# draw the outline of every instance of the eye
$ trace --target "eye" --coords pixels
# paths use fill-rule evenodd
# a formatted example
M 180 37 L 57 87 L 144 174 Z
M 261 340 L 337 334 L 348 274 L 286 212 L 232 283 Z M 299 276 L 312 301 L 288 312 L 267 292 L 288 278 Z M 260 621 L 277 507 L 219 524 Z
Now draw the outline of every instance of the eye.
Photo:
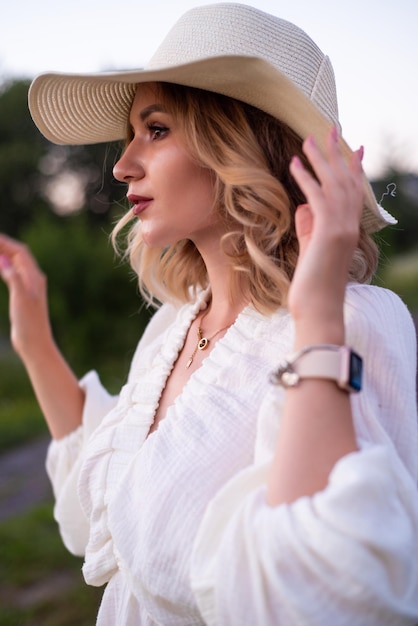
M 157 124 L 148 124 L 147 127 L 150 133 L 152 141 L 153 140 L 154 141 L 158 140 L 162 138 L 166 135 L 169 130 L 168 128 L 163 125 Z

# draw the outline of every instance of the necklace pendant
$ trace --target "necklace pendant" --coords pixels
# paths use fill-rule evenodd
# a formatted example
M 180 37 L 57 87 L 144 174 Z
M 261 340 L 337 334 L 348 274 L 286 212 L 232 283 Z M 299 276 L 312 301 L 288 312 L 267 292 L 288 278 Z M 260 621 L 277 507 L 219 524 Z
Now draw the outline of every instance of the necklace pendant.
M 189 359 L 186 364 L 186 368 L 189 368 L 191 365 L 193 361 L 193 357 L 189 358 Z
M 209 339 L 208 339 L 204 337 L 200 339 L 200 340 L 198 343 L 198 349 L 201 350 L 205 350 L 207 347 L 209 343 Z

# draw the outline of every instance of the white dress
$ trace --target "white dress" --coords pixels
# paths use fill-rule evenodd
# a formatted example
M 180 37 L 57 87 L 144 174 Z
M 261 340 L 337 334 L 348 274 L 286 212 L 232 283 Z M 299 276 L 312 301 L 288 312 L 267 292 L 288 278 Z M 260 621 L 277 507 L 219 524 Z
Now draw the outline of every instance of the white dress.
M 221 626 L 377 626 L 418 624 L 418 429 L 415 396 L 416 342 L 411 317 L 399 299 L 389 291 L 369 286 L 349 285 L 345 309 L 347 342 L 365 357 L 364 390 L 351 398 L 360 451 L 342 458 L 333 469 L 326 490 L 273 509 L 265 501 L 266 476 L 278 434 L 284 390 L 269 383 L 269 374 L 293 346 L 293 324 L 287 311 L 281 309 L 268 319 L 248 306 L 192 376 L 156 431 L 147 437 L 161 393 L 191 323 L 205 303 L 203 293 L 195 303 L 178 308 L 165 304 L 155 315 L 137 348 L 127 383 L 117 399 L 108 395 L 92 372 L 81 383 L 87 393 L 82 427 L 65 438 L 51 443 L 47 463 L 56 498 L 55 514 L 67 549 L 86 558 L 82 573 L 92 586 L 107 583 L 97 621 L 100 626 L 194 626 L 206 624 Z

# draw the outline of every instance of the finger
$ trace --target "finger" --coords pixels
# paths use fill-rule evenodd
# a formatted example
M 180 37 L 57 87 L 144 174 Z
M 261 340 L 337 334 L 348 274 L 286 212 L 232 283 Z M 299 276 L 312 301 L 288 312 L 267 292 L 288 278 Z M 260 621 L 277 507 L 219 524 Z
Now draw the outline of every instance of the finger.
M 298 240 L 311 234 L 312 230 L 313 221 L 313 217 L 312 212 L 310 207 L 308 203 L 302 204 L 297 207 L 295 215 L 295 221 L 296 233 Z
M 342 149 L 340 142 L 340 138 L 337 127 L 333 126 L 330 130 L 325 139 L 326 154 L 327 154 L 329 164 L 335 169 L 338 170 L 339 169 L 345 172 L 347 171 L 347 163 L 346 159 L 343 154 Z
M 10 276 L 13 271 L 13 267 L 11 262 L 8 256 L 4 254 L 0 254 L 0 275 L 5 282 L 7 283 Z
M 19 251 L 23 247 L 22 243 L 4 234 L 0 234 L 0 253 L 12 255 Z
M 295 156 L 291 159 L 290 167 L 290 171 L 306 199 L 308 204 L 310 204 L 312 209 L 314 208 L 315 204 L 323 199 L 323 193 L 320 184 L 304 166 L 299 157 Z
M 0 257 L 0 276 L 4 282 L 7 286 L 10 292 L 19 293 L 22 289 L 23 286 L 21 278 L 10 260 L 6 255 L 2 254 Z
M 12 265 L 14 265 L 17 263 L 22 263 L 25 257 L 29 260 L 30 255 L 29 251 L 25 245 L 5 235 L 0 235 L 0 254 L 7 258 Z
M 344 181 L 348 174 L 348 169 L 347 162 L 341 149 L 340 140 L 337 128 L 334 125 L 327 134 L 325 138 L 325 153 L 320 150 L 313 136 L 308 136 L 303 145 L 303 150 L 307 157 L 321 185 L 326 185 L 333 181 L 337 180 Z
M 322 185 L 330 176 L 330 165 L 328 161 L 328 147 L 325 155 L 319 148 L 313 136 L 309 135 L 302 144 L 302 149 L 308 160 L 318 180 Z
M 344 184 L 357 190 L 363 190 L 363 179 L 364 175 L 362 166 L 362 162 L 364 154 L 364 148 L 362 145 L 356 152 L 350 152 L 350 157 L 344 156 L 339 140 L 340 139 L 336 127 L 333 127 L 326 139 L 326 147 L 330 166 L 336 179 L 344 186 Z
M 364 148 L 362 145 L 357 151 L 353 152 L 350 158 L 349 167 L 350 171 L 356 176 L 360 174 L 363 175 L 362 163 L 364 155 Z
M 0 234 L 0 254 L 7 256 L 12 264 L 16 266 L 38 266 L 30 250 L 27 245 L 3 234 Z
M 0 253 L 3 257 L 4 272 L 8 273 L 12 270 L 19 274 L 23 282 L 29 285 L 35 282 L 40 274 L 42 273 L 36 261 L 27 245 L 21 242 L 15 240 L 1 233 L 0 238 Z
M 349 166 L 352 175 L 353 187 L 353 193 L 356 194 L 357 216 L 359 220 L 363 211 L 364 205 L 365 188 L 364 187 L 364 174 L 362 165 L 362 161 L 364 153 L 364 149 L 362 145 L 358 150 L 351 155 Z
M 313 215 L 309 204 L 302 204 L 297 207 L 295 215 L 295 223 L 296 233 L 299 245 L 299 257 L 301 258 L 306 250 L 313 228 Z

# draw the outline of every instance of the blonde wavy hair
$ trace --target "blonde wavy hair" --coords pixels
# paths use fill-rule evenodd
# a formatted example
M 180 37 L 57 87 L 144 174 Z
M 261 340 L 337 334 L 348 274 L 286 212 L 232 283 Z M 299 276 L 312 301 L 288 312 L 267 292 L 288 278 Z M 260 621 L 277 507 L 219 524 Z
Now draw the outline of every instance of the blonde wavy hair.
M 293 155 L 298 155 L 307 168 L 311 169 L 302 150 L 302 140 L 293 130 L 275 118 L 245 103 L 207 91 L 166 83 L 158 83 L 158 94 L 161 101 L 180 126 L 182 136 L 192 157 L 201 165 L 214 173 L 215 209 L 229 229 L 221 242 L 224 250 L 231 260 L 232 296 L 238 292 L 259 311 L 267 314 L 284 305 L 298 257 L 298 244 L 295 231 L 294 215 L 298 205 L 306 201 L 289 172 L 289 163 Z M 135 224 L 129 229 L 123 254 L 129 261 L 138 278 L 140 292 L 147 303 L 154 306 L 167 301 L 187 302 L 194 298 L 197 290 L 208 287 L 208 277 L 203 259 L 192 241 L 186 239 L 164 249 L 148 248 L 141 238 L 141 223 L 135 218 Z M 369 282 L 376 268 L 378 259 L 377 248 L 372 238 L 361 229 L 359 241 L 350 270 L 350 280 L 357 282 Z M 112 234 L 113 243 L 118 251 L 117 238 L 132 218 L 130 210 L 116 225 Z M 128 130 L 128 142 L 132 139 Z

